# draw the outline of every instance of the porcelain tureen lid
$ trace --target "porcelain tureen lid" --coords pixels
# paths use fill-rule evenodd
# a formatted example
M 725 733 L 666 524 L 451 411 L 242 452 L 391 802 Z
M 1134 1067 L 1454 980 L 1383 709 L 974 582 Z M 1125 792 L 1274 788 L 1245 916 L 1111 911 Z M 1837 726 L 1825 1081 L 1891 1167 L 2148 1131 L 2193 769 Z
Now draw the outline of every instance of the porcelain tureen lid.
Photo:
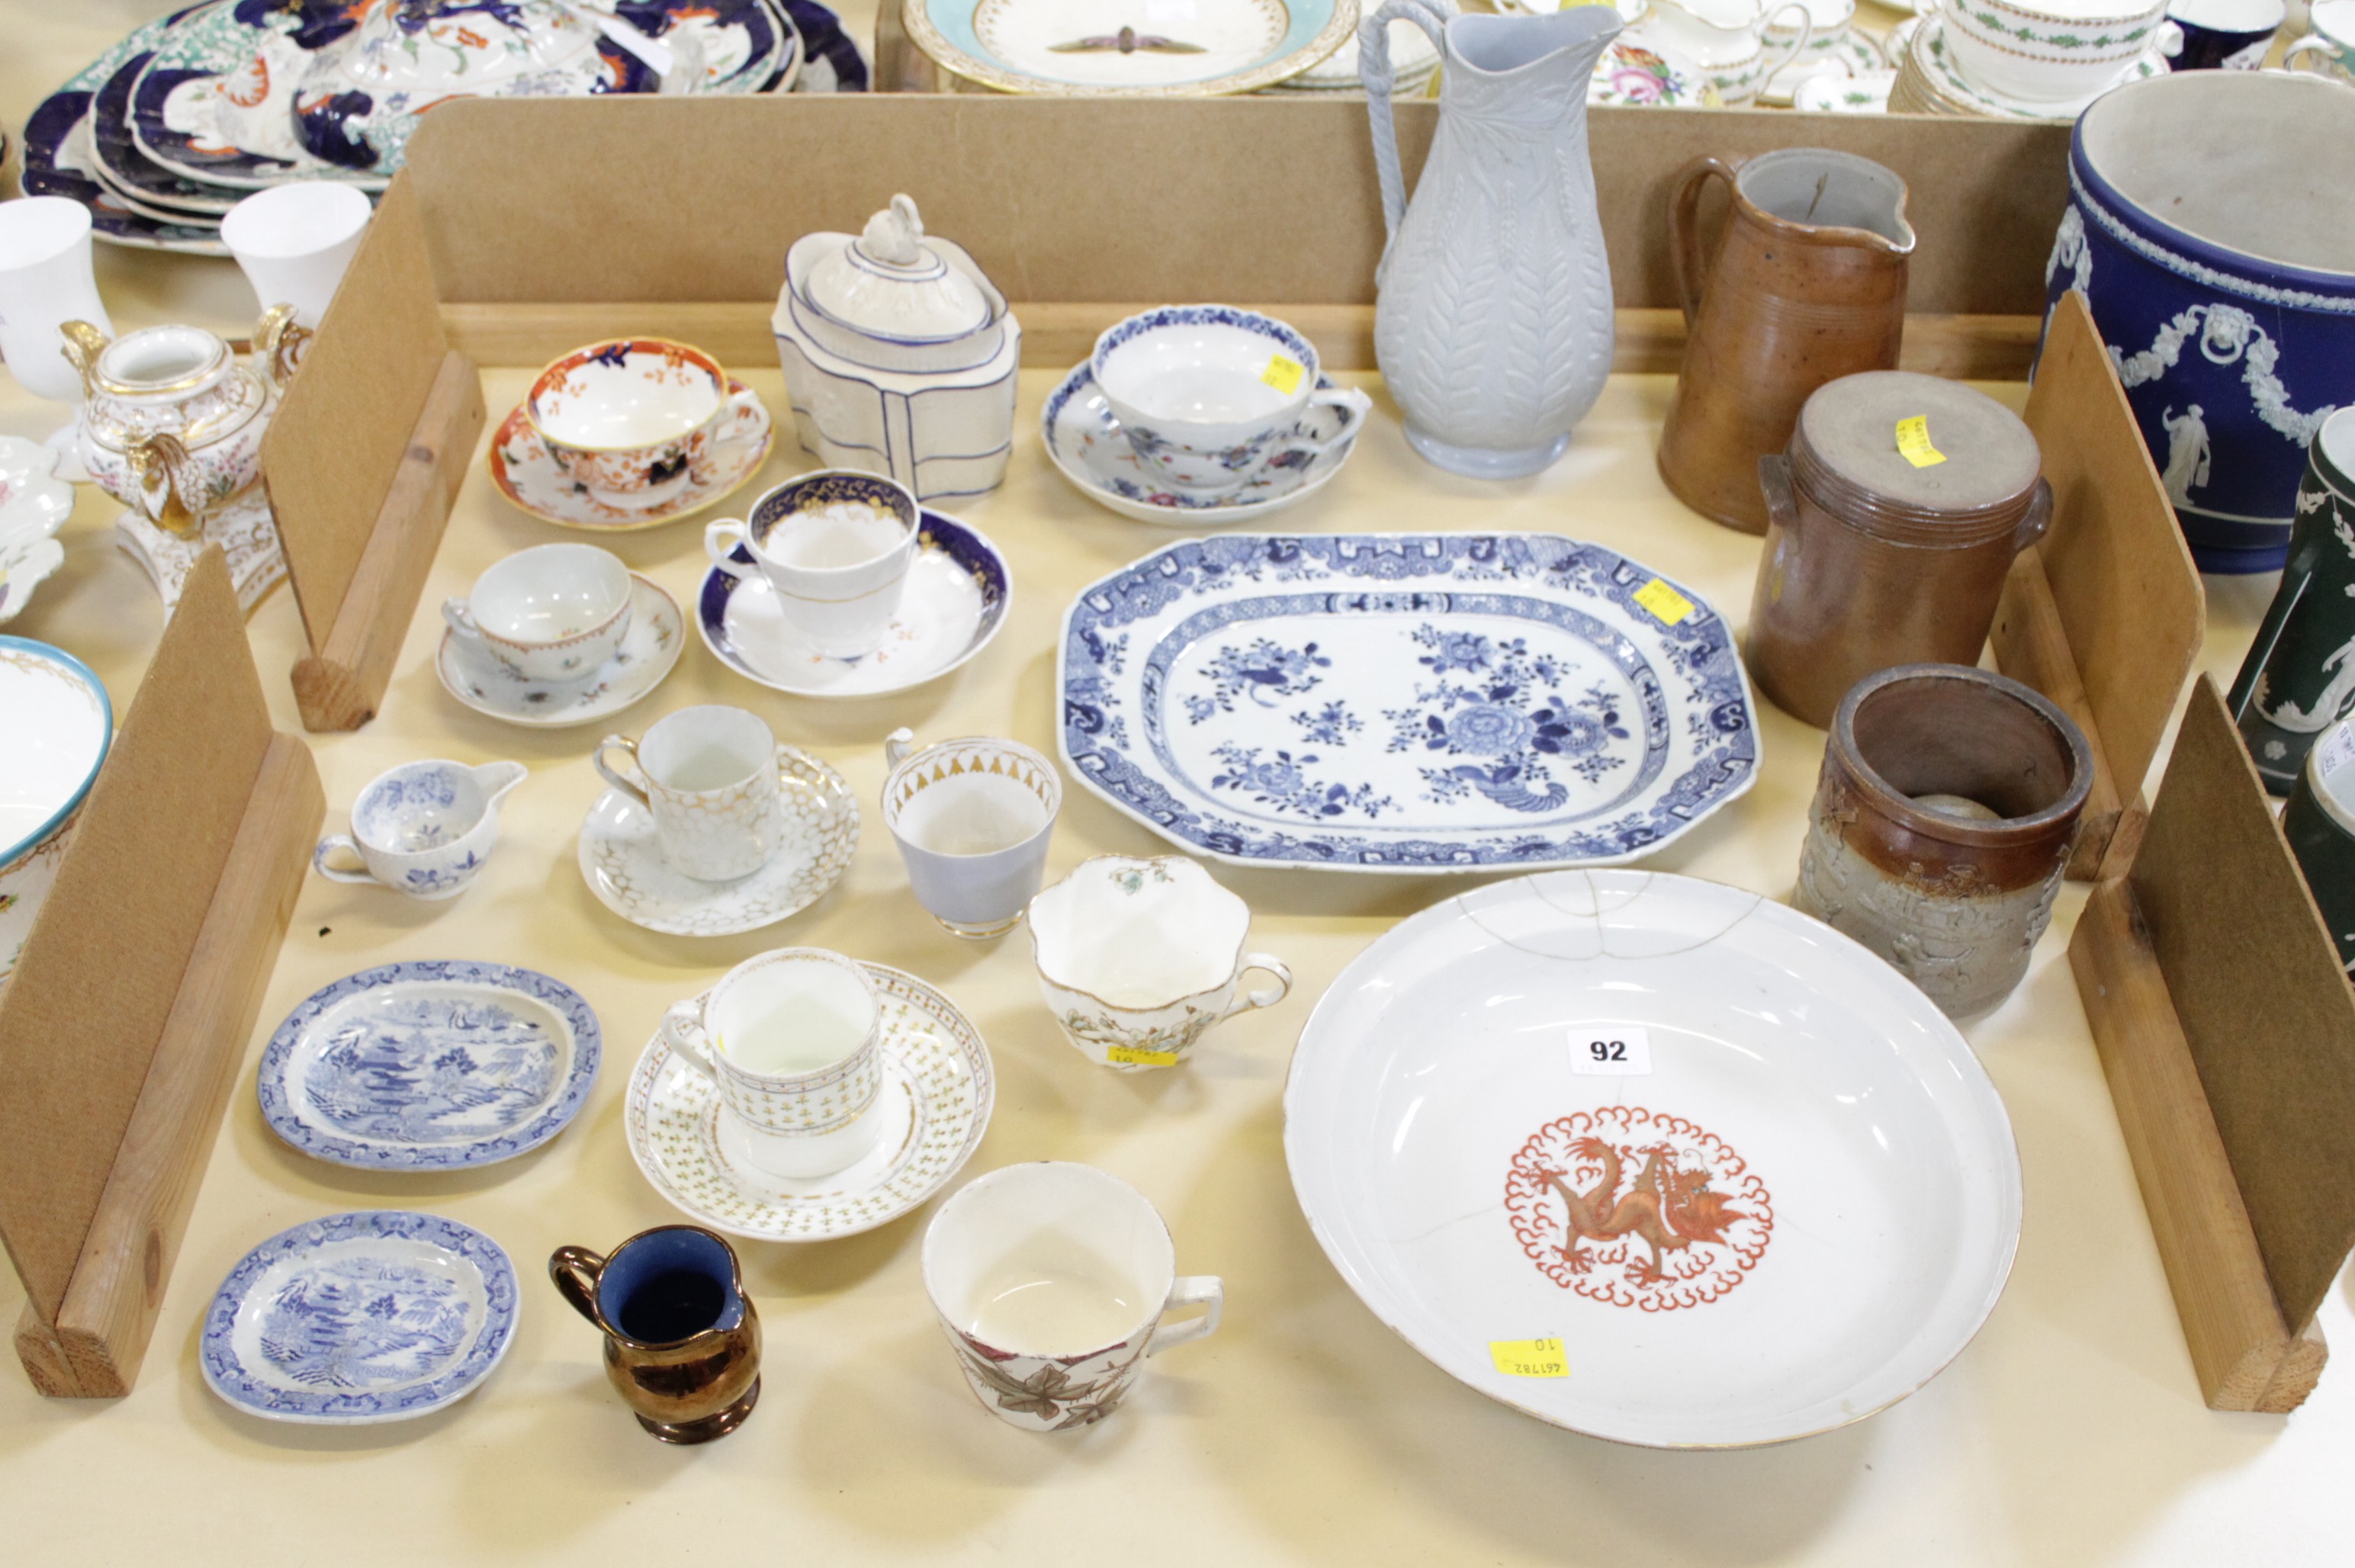
M 976 282 L 926 241 L 921 218 L 913 199 L 901 193 L 869 219 L 862 233 L 823 256 L 812 268 L 803 288 L 810 304 L 842 325 L 876 336 L 903 341 L 942 341 L 968 336 L 988 325 L 992 304 Z

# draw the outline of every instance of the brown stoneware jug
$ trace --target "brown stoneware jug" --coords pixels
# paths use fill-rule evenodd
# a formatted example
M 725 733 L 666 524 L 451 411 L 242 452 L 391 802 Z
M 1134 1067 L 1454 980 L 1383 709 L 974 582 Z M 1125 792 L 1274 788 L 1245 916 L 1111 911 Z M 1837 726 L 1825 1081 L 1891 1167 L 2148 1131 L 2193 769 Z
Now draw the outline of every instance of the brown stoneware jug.
M 737 1257 L 724 1239 L 699 1227 L 671 1224 L 629 1237 L 607 1257 L 577 1246 L 560 1246 L 549 1256 L 549 1272 L 560 1295 L 604 1334 L 603 1359 L 609 1380 L 648 1433 L 667 1443 L 704 1443 L 732 1433 L 749 1416 L 760 1394 L 761 1330 L 753 1305 L 743 1293 Z
M 1913 981 L 1943 1010 L 1957 1018 L 1983 1011 L 2006 998 L 2024 975 L 2066 867 L 2092 778 L 2091 752 L 2081 732 L 2054 704 L 2020 683 L 1975 667 L 1928 663 L 1884 670 L 1859 682 L 1839 707 L 1825 752 L 1794 903 L 1874 951 Z
M 1825 383 L 1857 372 L 1895 368 L 1901 348 L 1913 231 L 1905 218 L 1906 187 L 1893 172 L 1862 156 L 1802 146 L 1765 153 L 1735 165 L 1708 155 L 1689 165 L 1678 180 L 1670 211 L 1670 246 L 1689 331 L 1682 368 L 1662 433 L 1657 465 L 1669 489 L 1692 508 L 1727 526 L 1754 534 L 1765 532 L 1770 519 L 1757 481 L 1757 459 L 1785 447 L 1806 398 Z M 1715 261 L 1703 262 L 1697 217 L 1702 189 L 1712 176 L 1728 184 L 1732 205 Z
M 1806 400 L 1785 454 L 1762 457 L 1756 466 L 1771 517 L 1746 635 L 1745 663 L 1758 688 L 1780 708 L 1812 725 L 1828 726 L 1843 696 L 1862 677 L 1894 666 L 1922 662 L 1977 663 L 2014 557 L 2049 526 L 2051 499 L 2035 436 L 2019 418 L 1987 396 L 1942 378 L 1878 370 L 1830 382 Z

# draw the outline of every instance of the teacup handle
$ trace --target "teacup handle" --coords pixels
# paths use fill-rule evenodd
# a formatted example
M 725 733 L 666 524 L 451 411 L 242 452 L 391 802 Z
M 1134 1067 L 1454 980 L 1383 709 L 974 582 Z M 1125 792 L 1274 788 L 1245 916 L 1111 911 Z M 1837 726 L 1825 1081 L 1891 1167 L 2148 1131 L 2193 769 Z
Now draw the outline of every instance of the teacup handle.
M 606 763 L 605 754 L 608 750 L 618 748 L 627 751 L 634 767 L 637 763 L 636 742 L 628 737 L 613 733 L 602 739 L 591 755 L 593 767 L 611 785 L 634 799 L 641 805 L 652 809 L 647 785 L 641 772 L 634 777 L 618 772 Z
M 482 634 L 478 624 L 472 613 L 469 601 L 455 597 L 445 599 L 442 609 L 442 616 L 450 628 L 460 636 L 478 644 L 482 642 Z
M 1223 1296 L 1222 1280 L 1218 1276 L 1178 1276 L 1174 1282 L 1163 1307 L 1164 1314 L 1175 1307 L 1201 1305 L 1207 1308 L 1202 1316 L 1176 1323 L 1162 1321 L 1156 1328 L 1145 1352 L 1149 1358 L 1177 1345 L 1207 1338 L 1217 1330 L 1222 1315 Z
M 602 1255 L 583 1247 L 564 1244 L 551 1253 L 548 1266 L 550 1278 L 559 1294 L 583 1317 L 602 1329 L 606 1327 L 597 1305 L 597 1291 L 606 1260 Z
M 1342 427 L 1333 437 L 1324 440 L 1295 439 L 1286 441 L 1284 449 L 1320 454 L 1355 440 L 1359 423 L 1372 407 L 1371 398 L 1360 389 L 1353 388 L 1322 388 L 1314 392 L 1308 400 L 1310 406 L 1326 406 L 1342 410 L 1345 417 Z
M 726 575 L 742 581 L 748 581 L 748 567 L 729 558 L 739 545 L 749 548 L 749 526 L 743 519 L 723 518 L 709 524 L 704 533 L 707 554 L 715 569 Z
M 887 735 L 884 741 L 887 767 L 894 768 L 919 749 L 912 730 L 902 726 Z
M 1271 1007 L 1283 1000 L 1292 987 L 1293 978 L 1287 965 L 1271 955 L 1254 953 L 1246 955 L 1237 976 L 1255 968 L 1271 975 L 1278 981 L 1274 987 L 1258 991 L 1239 993 L 1220 1016 L 1220 1022 L 1242 1011 Z
M 1767 14 L 1764 26 L 1773 27 L 1776 18 L 1787 12 L 1797 12 L 1799 37 L 1759 80 L 1762 83 L 1766 81 L 1796 61 L 1807 47 L 1813 37 L 1813 25 L 1811 14 L 1802 0 L 1790 0 Z
M 719 1075 L 703 1022 L 703 1001 L 698 997 L 674 1004 L 666 1013 L 661 1028 L 662 1037 L 681 1061 L 716 1083 Z
M 2337 50 L 2330 40 L 2319 33 L 2309 33 L 2289 44 L 2281 59 L 2280 69 L 2286 71 L 2299 69 L 2296 62 L 2308 53 L 2318 58 L 2314 71 L 2325 74 L 2337 58 Z
M 739 387 L 729 393 L 723 401 L 723 411 L 715 427 L 723 433 L 734 424 L 741 416 L 749 411 L 766 412 L 765 406 L 753 389 L 749 387 Z
M 330 835 L 320 840 L 314 849 L 314 865 L 318 873 L 334 881 L 355 884 L 373 884 L 377 879 L 365 869 L 364 859 L 356 841 L 350 835 Z M 363 860 L 363 869 L 356 871 L 336 868 L 327 863 L 327 857 L 337 849 L 348 850 L 355 859 Z

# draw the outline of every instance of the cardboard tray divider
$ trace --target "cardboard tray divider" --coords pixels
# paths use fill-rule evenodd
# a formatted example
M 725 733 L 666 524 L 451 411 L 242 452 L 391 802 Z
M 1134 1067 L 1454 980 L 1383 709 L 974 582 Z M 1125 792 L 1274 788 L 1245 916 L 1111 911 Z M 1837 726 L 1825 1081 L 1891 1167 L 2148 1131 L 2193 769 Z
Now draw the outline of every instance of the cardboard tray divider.
M 201 555 L 80 817 L 0 1008 L 0 1235 L 27 1292 L 15 1346 L 36 1388 L 51 1396 L 122 1397 L 133 1383 L 325 812 L 324 794 L 306 744 L 272 729 L 224 559 L 217 546 Z

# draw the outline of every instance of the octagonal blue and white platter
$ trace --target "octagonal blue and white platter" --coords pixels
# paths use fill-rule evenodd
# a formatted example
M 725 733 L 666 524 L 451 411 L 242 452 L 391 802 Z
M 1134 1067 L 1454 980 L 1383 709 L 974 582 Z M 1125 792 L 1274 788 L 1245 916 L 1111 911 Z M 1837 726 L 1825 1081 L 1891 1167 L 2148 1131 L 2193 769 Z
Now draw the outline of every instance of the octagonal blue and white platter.
M 1550 534 L 1229 535 L 1168 545 L 1082 591 L 1066 613 L 1059 654 L 1060 747 L 1075 777 L 1116 807 L 1193 852 L 1241 865 L 1417 873 L 1606 866 L 1655 853 L 1751 787 L 1761 758 L 1754 705 L 1729 624 L 1696 593 L 1605 548 Z
M 476 1388 L 502 1359 L 514 1335 L 517 1303 L 516 1273 L 505 1251 L 484 1232 L 436 1215 L 388 1210 L 332 1214 L 283 1231 L 253 1249 L 232 1269 L 205 1313 L 199 1358 L 207 1382 L 226 1403 L 257 1416 L 291 1423 L 348 1425 L 410 1419 L 443 1408 Z
M 287 1016 L 265 1049 L 257 1085 L 264 1120 L 287 1143 L 324 1161 L 365 1168 L 429 1171 L 482 1166 L 515 1157 L 555 1137 L 584 1104 L 599 1064 L 602 1035 L 594 1011 L 576 990 L 544 974 L 510 965 L 457 960 L 400 962 L 359 971 L 314 993 Z

